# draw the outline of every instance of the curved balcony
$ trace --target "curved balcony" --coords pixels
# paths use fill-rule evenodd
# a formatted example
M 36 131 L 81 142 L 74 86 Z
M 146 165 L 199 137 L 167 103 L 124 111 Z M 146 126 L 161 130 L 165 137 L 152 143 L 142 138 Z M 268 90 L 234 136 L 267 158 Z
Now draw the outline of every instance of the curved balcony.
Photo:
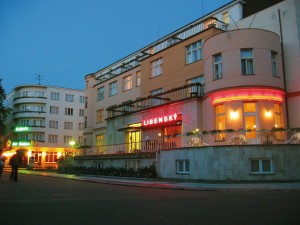
M 15 105 L 22 104 L 37 103 L 42 104 L 46 104 L 47 97 L 46 99 L 46 97 L 40 97 L 28 96 L 26 97 L 18 97 L 14 98 L 14 103 Z
M 45 118 L 46 116 L 46 112 L 30 111 L 15 111 L 17 112 L 13 112 L 14 117 L 15 119 L 20 118 L 32 118 L 30 117 L 39 118 Z

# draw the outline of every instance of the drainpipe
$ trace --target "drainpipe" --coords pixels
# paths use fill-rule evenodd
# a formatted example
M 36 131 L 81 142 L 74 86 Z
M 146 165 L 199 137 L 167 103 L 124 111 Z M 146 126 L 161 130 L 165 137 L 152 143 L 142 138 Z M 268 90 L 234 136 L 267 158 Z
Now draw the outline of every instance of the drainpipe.
M 285 99 L 286 107 L 286 116 L 287 126 L 288 130 L 290 128 L 289 123 L 289 119 L 288 102 L 287 92 L 286 79 L 286 75 L 285 60 L 284 53 L 283 38 L 282 25 L 280 9 L 278 9 L 279 23 L 281 44 L 282 58 L 283 73 L 284 89 L 286 93 Z

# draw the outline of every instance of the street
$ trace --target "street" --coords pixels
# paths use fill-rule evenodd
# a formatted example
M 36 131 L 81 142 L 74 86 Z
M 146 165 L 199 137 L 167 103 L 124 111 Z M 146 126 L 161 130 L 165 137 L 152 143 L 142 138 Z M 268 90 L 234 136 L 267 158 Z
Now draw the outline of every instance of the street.
M 8 173 L 4 173 L 0 182 L 0 225 L 7 225 L 88 225 L 159 225 L 194 225 L 198 224 L 213 225 L 223 224 L 242 225 L 272 225 L 295 225 L 300 224 L 299 208 L 300 204 L 300 191 L 197 191 L 175 190 L 133 187 L 103 184 L 48 177 L 19 174 L 19 182 L 9 182 Z

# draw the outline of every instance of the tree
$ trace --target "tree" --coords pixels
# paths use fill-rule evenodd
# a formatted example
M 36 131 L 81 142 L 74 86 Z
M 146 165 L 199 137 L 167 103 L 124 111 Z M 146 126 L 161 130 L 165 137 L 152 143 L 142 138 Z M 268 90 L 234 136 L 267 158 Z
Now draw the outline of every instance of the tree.
M 0 136 L 4 136 L 6 129 L 5 121 L 10 112 L 10 109 L 7 109 L 4 105 L 4 100 L 6 99 L 6 95 L 1 83 L 2 81 L 2 79 L 0 79 Z

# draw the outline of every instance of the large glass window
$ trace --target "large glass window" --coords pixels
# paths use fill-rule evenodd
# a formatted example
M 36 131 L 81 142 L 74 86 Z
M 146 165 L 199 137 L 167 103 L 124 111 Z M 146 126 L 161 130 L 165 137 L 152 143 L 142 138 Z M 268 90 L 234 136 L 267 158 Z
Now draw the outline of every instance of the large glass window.
M 223 78 L 222 77 L 223 72 L 222 69 L 222 55 L 220 54 L 215 55 L 213 56 L 214 64 L 213 72 L 214 74 L 214 80 L 219 79 Z
M 255 129 L 257 128 L 257 114 L 256 103 L 254 102 L 245 102 L 244 104 L 243 102 L 244 120 L 244 128 L 248 130 L 253 130 L 255 131 L 249 132 L 247 132 L 246 135 L 247 138 L 256 138 L 256 134 Z
M 221 131 L 225 130 L 225 108 L 224 104 L 220 104 L 215 106 L 215 119 L 216 117 L 215 125 L 215 129 L 217 130 L 221 130 Z M 225 141 L 226 139 L 225 133 L 223 132 L 219 133 L 216 133 L 215 137 L 215 141 Z
M 253 75 L 254 73 L 253 56 L 253 50 L 251 49 L 242 49 L 241 52 L 241 64 L 242 74 L 245 75 Z
M 164 59 L 160 58 L 156 60 L 151 63 L 151 77 L 155 77 L 161 75 L 162 73 L 162 66 L 163 60 Z
M 277 128 L 284 128 L 283 115 L 282 104 L 275 103 L 274 106 L 274 124 L 275 122 L 274 127 Z M 276 131 L 275 135 L 277 140 L 284 140 L 284 132 L 282 131 Z
M 189 64 L 199 60 L 202 59 L 202 51 L 203 41 L 201 38 L 201 40 L 196 42 L 192 44 L 187 46 L 186 49 L 186 64 Z

